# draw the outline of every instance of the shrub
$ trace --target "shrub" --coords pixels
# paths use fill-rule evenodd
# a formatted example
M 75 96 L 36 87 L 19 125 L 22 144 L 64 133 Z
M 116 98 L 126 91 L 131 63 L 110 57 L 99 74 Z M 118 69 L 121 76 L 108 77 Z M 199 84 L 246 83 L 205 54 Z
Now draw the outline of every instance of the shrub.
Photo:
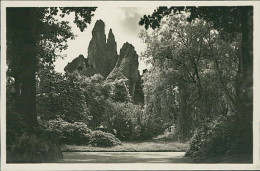
M 238 154 L 245 153 L 252 153 L 252 133 L 249 127 L 246 126 L 246 124 L 242 125 L 238 124 L 238 123 L 234 118 L 234 116 L 229 116 L 225 118 L 220 120 L 216 120 L 203 125 L 195 131 L 190 143 L 190 147 L 189 148 L 185 155 L 186 156 L 201 158 L 211 157 L 216 155 L 227 154 L 240 153 Z
M 7 145 L 13 145 L 18 143 L 19 138 L 23 133 L 26 129 L 26 127 L 25 123 L 24 123 L 20 113 L 18 113 L 14 110 L 16 106 L 15 105 L 15 99 L 16 93 L 14 90 L 14 79 L 8 76 L 7 75 L 6 86 L 6 137 L 7 135 L 6 140 Z
M 101 130 L 95 131 L 91 131 L 85 123 L 81 122 L 70 123 L 65 121 L 61 119 L 57 119 L 48 121 L 40 120 L 39 122 L 47 137 L 56 141 L 57 143 L 62 144 L 88 145 L 90 144 L 94 146 L 108 147 L 117 145 L 121 143 L 113 134 L 100 131 Z
M 131 97 L 129 91 L 128 82 L 127 84 L 128 80 L 126 79 L 116 79 L 113 83 L 112 81 L 112 86 L 111 95 L 112 99 L 117 102 L 129 102 L 131 101 Z
M 10 146 L 8 146 L 7 151 L 7 163 L 28 163 L 51 162 L 62 159 L 62 153 L 59 147 L 54 143 L 51 140 L 47 139 L 43 136 L 40 136 L 37 132 L 37 134 L 26 132 L 25 131 L 19 139 L 19 142 L 14 145 Z
M 116 138 L 113 134 L 100 131 L 101 130 L 96 130 L 98 131 L 93 131 L 91 134 L 91 138 L 90 143 L 92 146 L 107 147 L 109 147 L 121 144 L 120 140 Z
M 37 115 L 46 120 L 52 120 L 57 118 L 61 118 L 66 121 L 70 122 L 83 121 L 85 122 L 89 120 L 89 115 L 90 111 L 86 102 L 86 97 L 82 90 L 83 78 L 76 73 L 63 75 L 54 71 L 51 71 L 47 69 L 44 69 L 39 72 L 38 76 L 40 81 L 37 85 L 36 107 L 37 111 Z
M 106 100 L 106 102 L 104 106 L 105 110 L 104 113 L 104 117 L 102 125 L 103 125 L 106 131 L 111 133 L 121 140 L 145 140 L 150 138 L 154 135 L 151 130 L 154 129 L 149 116 L 145 114 L 144 110 L 143 109 L 140 105 L 135 105 L 131 103 L 127 103 L 115 102 L 111 100 Z
M 53 120 L 47 121 L 40 120 L 40 125 L 42 126 L 46 133 L 48 137 L 50 137 L 56 140 L 58 143 L 63 144 L 68 144 L 85 145 L 89 144 L 90 139 L 90 135 L 91 131 L 87 126 L 86 124 L 82 122 L 78 122 L 70 123 L 65 121 L 61 119 L 57 119 Z
M 118 138 L 121 140 L 128 140 L 131 135 L 132 131 L 132 124 L 131 120 L 127 114 L 126 110 L 126 106 L 125 103 L 115 102 L 108 100 L 105 104 L 104 120 L 104 124 L 107 129 L 110 133 L 114 133 L 116 136 Z M 114 132 L 113 131 L 113 130 L 117 130 Z
M 23 121 L 21 117 L 21 114 L 10 110 L 7 110 L 6 117 L 7 125 L 6 134 L 6 141 L 7 145 L 13 145 L 18 143 L 19 139 L 19 138 L 23 133 L 26 129 L 26 125 Z

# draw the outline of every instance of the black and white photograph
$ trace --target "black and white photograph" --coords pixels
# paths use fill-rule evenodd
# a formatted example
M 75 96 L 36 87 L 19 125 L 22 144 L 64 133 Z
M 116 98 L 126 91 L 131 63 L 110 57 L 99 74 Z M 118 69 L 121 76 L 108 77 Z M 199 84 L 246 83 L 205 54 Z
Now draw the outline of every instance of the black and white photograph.
M 172 169 L 176 166 L 180 169 L 184 168 L 195 169 L 199 166 L 214 169 L 221 166 L 238 168 L 242 165 L 251 169 L 260 169 L 259 160 L 259 117 L 255 91 L 259 93 L 259 55 L 256 43 L 259 36 L 259 25 L 255 17 L 259 18 L 260 2 L 218 3 L 180 3 L 157 1 L 119 3 L 119 2 L 84 1 L 76 2 L 60 1 L 56 3 L 43 1 L 16 3 L 5 1 L 1 6 L 1 160 L 1 165 L 6 169 L 28 170 L 20 166 L 33 165 L 34 169 L 44 170 L 38 164 L 43 164 L 53 170 L 77 169 L 77 165 L 87 167 L 93 165 L 104 169 L 128 164 L 129 168 L 143 164 L 157 168 L 163 165 Z M 136 167 L 133 169 L 146 169 Z

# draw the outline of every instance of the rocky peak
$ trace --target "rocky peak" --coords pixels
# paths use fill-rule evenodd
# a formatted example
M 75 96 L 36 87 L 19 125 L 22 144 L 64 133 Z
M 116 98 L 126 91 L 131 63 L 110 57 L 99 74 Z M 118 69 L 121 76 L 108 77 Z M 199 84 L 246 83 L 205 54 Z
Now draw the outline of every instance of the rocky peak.
M 112 31 L 112 29 L 110 29 L 109 32 L 107 42 L 107 51 L 111 52 L 113 54 L 109 54 L 112 55 L 112 56 L 116 54 L 117 56 L 117 42 L 115 41 L 115 37 Z
M 68 63 L 64 69 L 66 72 L 71 72 L 75 71 L 75 68 L 77 71 L 78 67 L 79 67 L 83 65 L 84 67 L 85 63 L 85 59 L 83 55 L 79 55 L 78 57 L 73 60 L 73 61 Z
M 115 44 L 116 44 L 115 37 L 112 31 L 112 29 L 110 29 L 109 32 L 107 42 L 108 45 Z
M 92 67 L 88 66 L 88 59 L 83 56 L 84 55 L 79 55 L 79 56 L 75 58 L 72 62 L 68 63 L 67 66 L 63 69 L 67 72 L 70 72 L 71 73 L 75 71 L 77 71 L 82 75 L 90 76 L 96 73 L 96 72 Z
M 81 75 L 91 76 L 95 74 L 102 74 L 107 81 L 113 81 L 116 79 L 122 79 L 127 80 L 126 82 L 129 88 L 129 92 L 132 97 L 133 101 L 137 103 L 142 103 L 143 99 L 140 75 L 138 69 L 139 62 L 138 61 L 138 56 L 133 45 L 127 42 L 123 44 L 123 45 L 118 56 L 117 51 L 117 42 L 115 41 L 115 37 L 111 28 L 109 31 L 108 36 L 106 41 L 105 27 L 105 23 L 101 20 L 97 20 L 94 27 L 92 31 L 92 38 L 89 44 L 88 51 L 88 57 L 86 58 L 82 55 L 81 55 L 75 59 L 65 67 L 65 71 L 71 72 L 78 71 Z
M 117 54 L 117 44 L 115 40 L 115 37 L 112 31 L 112 29 L 110 29 L 109 32 L 107 42 L 107 49 L 112 52 Z
M 111 71 L 112 71 L 115 66 L 118 59 L 117 48 L 117 44 L 115 40 L 115 37 L 112 31 L 112 29 L 110 29 L 109 32 L 107 42 L 107 47 L 106 45 L 107 51 L 106 49 L 107 57 L 107 72 L 105 76 L 107 77 Z
M 105 26 L 104 22 L 101 20 L 97 20 L 94 27 L 92 31 L 92 38 L 89 44 L 88 51 L 88 64 L 94 68 L 97 72 L 105 77 L 107 77 L 110 72 L 111 72 L 115 65 L 118 57 L 117 52 L 117 44 L 114 36 L 111 29 L 110 29 L 108 37 L 108 39 L 106 42 Z
M 101 20 L 97 20 L 92 31 L 92 35 L 93 37 L 100 34 L 101 33 L 103 35 L 105 35 L 105 23 Z
M 139 64 L 138 61 L 138 56 L 133 45 L 128 43 L 127 41 L 126 44 L 125 42 L 120 50 L 119 61 L 121 64 L 121 60 L 124 58 L 131 59 L 131 62 L 135 62 L 134 61 L 138 63 L 136 63 L 137 65 L 137 69 Z
M 119 77 L 119 78 L 123 76 L 122 75 L 128 79 L 129 92 L 133 99 L 134 99 L 135 93 L 135 88 L 137 83 L 139 79 L 139 75 L 138 66 L 139 65 L 138 60 L 138 56 L 132 44 L 130 44 L 126 42 L 120 50 L 120 54 L 116 65 L 112 72 L 111 72 L 107 78 L 107 80 L 111 80 L 112 81 Z
M 90 62 L 91 61 L 95 60 L 91 58 L 96 54 L 92 54 L 96 52 L 92 50 L 94 49 L 94 50 L 98 49 L 102 49 L 105 48 L 106 44 L 105 26 L 104 22 L 101 20 L 97 20 L 94 27 L 92 31 L 92 38 L 89 44 L 88 51 L 88 58 L 90 58 Z
M 123 75 L 125 75 L 129 80 L 129 90 L 130 94 L 134 99 L 134 94 L 137 81 L 138 81 L 138 77 L 139 73 L 138 68 L 139 63 L 138 60 L 138 56 L 133 45 L 126 42 L 122 47 L 120 51 L 119 60 L 121 61 L 120 64 L 123 69 Z

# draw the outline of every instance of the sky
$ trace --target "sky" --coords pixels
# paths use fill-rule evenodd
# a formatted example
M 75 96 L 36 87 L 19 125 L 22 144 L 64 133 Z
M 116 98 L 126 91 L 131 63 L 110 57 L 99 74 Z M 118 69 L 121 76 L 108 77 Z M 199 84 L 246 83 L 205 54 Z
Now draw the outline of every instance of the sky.
M 138 36 L 140 32 L 144 27 L 138 25 L 140 19 L 143 15 L 147 14 L 151 14 L 155 8 L 153 7 L 148 8 L 136 7 L 114 7 L 112 8 L 98 7 L 94 13 L 94 17 L 92 17 L 92 21 L 91 23 L 84 32 L 81 32 L 73 22 L 73 15 L 67 16 L 64 20 L 69 21 L 73 32 L 78 36 L 73 40 L 68 40 L 68 49 L 64 50 L 61 54 L 67 56 L 63 59 L 59 58 L 55 63 L 55 70 L 59 72 L 64 72 L 64 67 L 70 62 L 81 54 L 87 57 L 88 46 L 92 36 L 91 32 L 93 28 L 96 21 L 100 19 L 104 21 L 106 34 L 107 36 L 110 28 L 111 28 L 115 36 L 115 39 L 117 43 L 117 47 L 118 53 L 125 42 L 133 44 L 137 53 L 140 57 L 142 52 L 145 50 L 146 46 Z M 139 70 L 142 74 L 143 69 L 147 68 L 145 61 L 139 58 Z

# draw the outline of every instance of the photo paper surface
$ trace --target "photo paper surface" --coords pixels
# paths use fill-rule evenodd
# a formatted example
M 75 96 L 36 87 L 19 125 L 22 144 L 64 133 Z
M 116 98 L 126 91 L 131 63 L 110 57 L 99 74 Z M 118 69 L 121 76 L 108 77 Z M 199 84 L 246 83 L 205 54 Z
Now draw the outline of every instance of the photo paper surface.
M 259 108 L 257 104 L 259 93 L 259 50 L 257 46 L 259 42 L 259 23 L 257 19 L 260 14 L 259 2 L 253 1 L 212 2 L 208 1 L 195 2 L 143 1 L 54 1 L 20 2 L 4 1 L 1 5 L 1 156 L 1 166 L 3 170 L 176 170 L 206 170 L 215 169 L 222 170 L 259 169 Z

